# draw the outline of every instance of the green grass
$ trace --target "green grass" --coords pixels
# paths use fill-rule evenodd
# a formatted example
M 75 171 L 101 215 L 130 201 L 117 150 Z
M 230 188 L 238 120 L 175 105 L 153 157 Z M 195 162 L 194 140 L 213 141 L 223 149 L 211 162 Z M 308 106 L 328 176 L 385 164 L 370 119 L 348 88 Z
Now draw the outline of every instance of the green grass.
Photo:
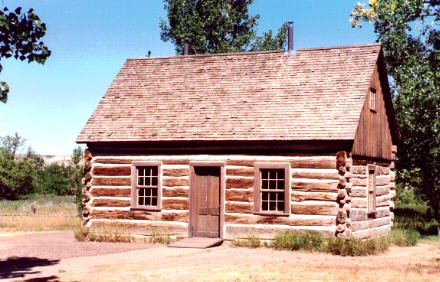
M 29 231 L 52 230 L 71 230 L 81 221 L 77 216 L 76 206 L 73 202 L 73 196 L 57 196 L 35 195 L 30 199 L 10 201 L 11 200 L 0 200 L 0 228 L 4 228 L 13 231 Z
M 91 232 L 88 228 L 78 224 L 74 229 L 74 237 L 79 241 L 83 241 L 106 242 L 112 242 L 116 243 L 125 242 L 134 242 L 135 238 L 128 231 L 124 229 L 114 228 L 110 229 L 100 230 L 100 232 Z
M 241 239 L 234 239 L 232 242 L 232 246 L 235 247 L 236 247 L 257 248 L 261 246 L 261 240 L 256 237 L 255 235 L 251 234 L 247 237 L 249 238 Z
M 394 227 L 398 229 L 410 229 L 418 231 L 422 235 L 438 235 L 438 229 L 440 226 L 439 222 L 433 217 L 433 213 L 431 208 L 425 205 L 407 204 L 405 205 L 397 205 L 394 210 L 395 217 L 394 222 Z
M 277 234 L 274 239 L 273 243 L 273 247 L 276 249 L 299 250 L 320 250 L 322 246 L 324 241 L 323 237 L 319 233 L 312 231 L 307 231 L 296 233 L 285 231 L 287 232 L 282 232 Z
M 388 235 L 367 239 L 354 239 L 356 238 L 347 239 L 340 237 L 333 237 L 325 238 L 320 234 L 314 231 L 294 232 L 285 231 L 277 234 L 271 244 L 264 244 L 264 246 L 270 247 L 279 250 L 289 250 L 294 251 L 299 250 L 324 252 L 336 255 L 347 256 L 362 256 L 379 254 L 384 252 L 388 249 L 390 245 L 405 246 L 414 246 L 420 238 L 420 234 L 414 230 L 393 229 Z M 246 239 L 236 239 L 232 242 L 232 246 L 239 247 L 256 248 L 261 246 L 260 240 L 253 235 Z M 440 241 L 440 239 L 431 239 L 436 240 Z

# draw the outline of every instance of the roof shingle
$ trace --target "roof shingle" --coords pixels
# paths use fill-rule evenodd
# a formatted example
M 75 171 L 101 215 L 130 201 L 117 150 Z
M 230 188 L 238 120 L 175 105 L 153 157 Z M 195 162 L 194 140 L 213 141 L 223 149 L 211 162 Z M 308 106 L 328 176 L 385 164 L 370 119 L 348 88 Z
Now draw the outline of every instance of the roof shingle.
M 299 49 L 291 54 L 279 51 L 226 54 L 127 59 L 125 63 L 77 138 L 77 142 L 144 141 L 231 140 L 353 140 L 363 104 L 380 50 L 380 44 L 363 45 L 308 49 Z

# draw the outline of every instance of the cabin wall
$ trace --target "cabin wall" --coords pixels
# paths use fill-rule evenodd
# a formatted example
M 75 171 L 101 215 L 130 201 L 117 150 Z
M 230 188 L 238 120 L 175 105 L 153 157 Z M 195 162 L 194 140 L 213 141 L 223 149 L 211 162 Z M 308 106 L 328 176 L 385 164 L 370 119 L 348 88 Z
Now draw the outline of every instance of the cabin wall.
M 224 237 L 228 239 L 246 237 L 253 234 L 261 238 L 273 238 L 274 233 L 286 230 L 315 230 L 327 236 L 333 236 L 336 231 L 336 218 L 340 209 L 338 202 L 338 186 L 341 176 L 337 168 L 336 153 L 322 155 L 311 155 L 299 154 L 287 156 L 233 155 L 189 155 L 167 156 L 146 156 L 94 155 L 88 162 L 89 170 L 86 177 L 84 223 L 92 229 L 115 226 L 128 228 L 135 233 L 144 234 L 155 232 L 178 235 L 184 237 L 188 236 L 189 205 L 189 161 L 198 161 L 225 162 L 226 176 L 224 211 Z M 291 163 L 291 216 L 266 216 L 253 214 L 253 202 L 254 162 L 287 162 Z M 130 169 L 132 161 L 162 161 L 162 210 L 158 212 L 130 210 L 131 177 Z
M 370 83 L 370 88 L 376 89 L 376 112 L 370 110 L 370 99 L 369 88 L 366 92 L 366 97 L 361 114 L 352 149 L 352 154 L 355 156 L 367 157 L 377 159 L 391 160 L 391 153 L 392 139 L 390 126 L 385 104 L 384 96 L 379 73 L 377 64 Z
M 386 234 L 390 231 L 393 224 L 394 216 L 393 212 L 394 204 L 393 200 L 396 195 L 395 182 L 395 172 L 394 161 L 387 163 L 380 163 L 362 159 L 353 159 L 352 174 L 351 178 L 352 182 L 351 195 L 352 199 L 350 217 L 352 225 L 352 236 L 355 238 L 367 238 Z M 368 215 L 368 201 L 367 197 L 368 189 L 367 185 L 368 179 L 368 164 L 376 164 L 376 213 L 373 215 Z M 393 146 L 392 158 L 395 159 L 396 147 Z

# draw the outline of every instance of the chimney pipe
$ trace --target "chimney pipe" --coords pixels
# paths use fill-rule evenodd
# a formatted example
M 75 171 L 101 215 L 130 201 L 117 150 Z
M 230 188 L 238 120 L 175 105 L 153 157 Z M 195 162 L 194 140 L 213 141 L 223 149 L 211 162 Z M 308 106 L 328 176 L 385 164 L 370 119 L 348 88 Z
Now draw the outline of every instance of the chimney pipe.
M 184 55 L 189 55 L 189 45 L 188 40 L 189 42 L 188 38 L 185 38 L 184 41 L 185 42 L 184 45 Z
M 289 21 L 288 24 L 288 53 L 292 53 L 293 51 L 293 21 Z

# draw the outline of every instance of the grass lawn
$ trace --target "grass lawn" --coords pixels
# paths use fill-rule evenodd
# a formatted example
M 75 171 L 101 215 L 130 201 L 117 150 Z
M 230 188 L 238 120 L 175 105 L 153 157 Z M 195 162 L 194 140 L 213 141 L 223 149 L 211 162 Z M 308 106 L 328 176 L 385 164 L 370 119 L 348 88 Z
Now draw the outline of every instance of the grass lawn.
M 77 214 L 76 206 L 73 202 L 73 196 L 47 196 L 39 195 L 29 199 L 13 201 L 3 200 L 0 201 L 0 232 L 27 232 L 42 231 L 65 230 L 71 230 L 79 224 L 80 220 Z

